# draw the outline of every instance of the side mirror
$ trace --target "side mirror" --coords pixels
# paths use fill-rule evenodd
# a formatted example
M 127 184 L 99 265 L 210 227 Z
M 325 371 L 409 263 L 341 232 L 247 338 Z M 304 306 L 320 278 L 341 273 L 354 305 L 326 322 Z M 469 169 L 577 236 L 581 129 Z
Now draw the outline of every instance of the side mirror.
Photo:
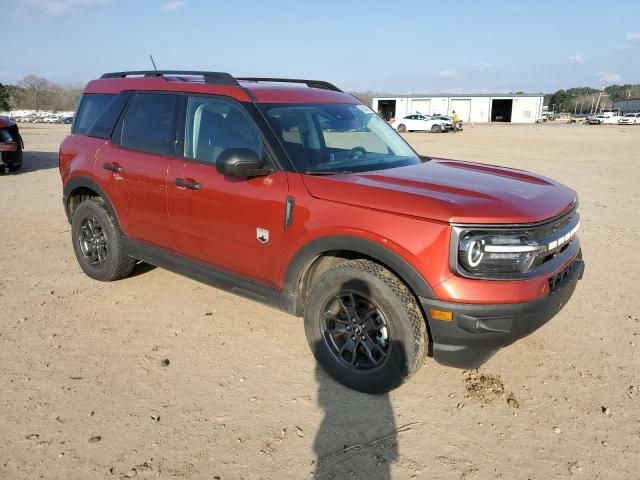
M 239 177 L 251 177 L 267 175 L 272 171 L 263 167 L 263 162 L 253 150 L 242 148 L 232 148 L 224 150 L 220 153 L 216 161 L 216 168 L 218 172 L 226 176 Z

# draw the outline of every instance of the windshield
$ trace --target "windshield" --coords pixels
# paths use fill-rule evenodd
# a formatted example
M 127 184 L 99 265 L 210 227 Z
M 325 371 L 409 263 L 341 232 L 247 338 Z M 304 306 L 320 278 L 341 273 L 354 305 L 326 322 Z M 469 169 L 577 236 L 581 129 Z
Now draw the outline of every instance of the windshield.
M 339 104 L 287 105 L 279 104 L 263 104 L 262 108 L 268 120 L 294 163 L 298 171 L 312 174 L 354 172 L 359 172 L 392 168 L 421 163 L 419 157 L 397 133 L 383 120 L 365 105 Z

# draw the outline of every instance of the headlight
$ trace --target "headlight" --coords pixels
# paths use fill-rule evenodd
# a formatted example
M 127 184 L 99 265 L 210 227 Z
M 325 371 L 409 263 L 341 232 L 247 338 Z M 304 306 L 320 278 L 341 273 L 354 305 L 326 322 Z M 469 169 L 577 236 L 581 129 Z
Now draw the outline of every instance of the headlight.
M 529 269 L 537 255 L 542 250 L 540 246 L 525 234 L 509 234 L 481 233 L 473 232 L 467 234 L 460 239 L 458 250 L 458 260 L 460 265 L 471 274 L 489 275 L 496 273 L 500 274 L 509 273 L 523 273 Z
M 450 260 L 451 271 L 465 277 L 501 280 L 528 278 L 550 272 L 576 253 L 579 247 L 579 242 L 573 242 L 580 226 L 580 217 L 575 209 L 559 218 L 538 224 L 511 228 L 452 225 Z

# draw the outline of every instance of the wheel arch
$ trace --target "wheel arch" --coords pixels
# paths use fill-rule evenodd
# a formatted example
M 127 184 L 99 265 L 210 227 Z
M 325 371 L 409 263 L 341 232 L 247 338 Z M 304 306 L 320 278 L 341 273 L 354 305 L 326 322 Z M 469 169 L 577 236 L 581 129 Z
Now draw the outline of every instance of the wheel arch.
M 300 249 L 289 263 L 287 267 L 284 279 L 284 292 L 286 309 L 296 315 L 302 315 L 310 282 L 324 271 L 344 261 L 359 258 L 369 259 L 380 264 L 391 271 L 406 283 L 415 296 L 435 298 L 433 291 L 428 283 L 420 273 L 405 259 L 388 248 L 373 241 L 363 238 L 345 235 L 337 235 L 315 239 Z
M 120 224 L 117 214 L 109 197 L 104 190 L 100 187 L 96 181 L 90 178 L 82 176 L 78 176 L 70 179 L 63 189 L 63 204 L 67 218 L 70 224 L 73 213 L 79 204 L 87 198 L 98 196 L 104 200 L 106 208 L 116 221 L 120 228 Z

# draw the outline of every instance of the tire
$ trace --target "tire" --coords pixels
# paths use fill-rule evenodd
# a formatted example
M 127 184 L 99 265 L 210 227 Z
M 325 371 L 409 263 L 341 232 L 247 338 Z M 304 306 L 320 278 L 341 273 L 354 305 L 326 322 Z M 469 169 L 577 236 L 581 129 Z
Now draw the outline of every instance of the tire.
M 407 131 L 406 128 L 407 127 L 403 124 L 400 124 L 398 127 L 398 132 L 399 132 L 403 133 Z
M 374 394 L 383 394 L 401 385 L 420 368 L 426 354 L 428 340 L 425 321 L 415 298 L 406 285 L 390 271 L 378 264 L 367 260 L 349 260 L 324 272 L 307 296 L 304 321 L 307 340 L 320 366 L 335 380 L 357 391 Z
M 441 126 L 436 124 L 431 127 L 431 132 L 434 133 L 438 133 L 442 131 Z
M 82 269 L 89 277 L 101 281 L 113 281 L 127 277 L 132 271 L 137 261 L 126 254 L 124 238 L 115 220 L 107 210 L 104 201 L 99 197 L 86 200 L 79 205 L 72 216 L 72 242 L 76 257 Z
M 10 172 L 14 172 L 18 171 L 21 167 L 22 166 L 23 154 L 22 148 L 19 146 L 17 151 L 15 152 L 13 160 L 13 163 L 8 166 Z

